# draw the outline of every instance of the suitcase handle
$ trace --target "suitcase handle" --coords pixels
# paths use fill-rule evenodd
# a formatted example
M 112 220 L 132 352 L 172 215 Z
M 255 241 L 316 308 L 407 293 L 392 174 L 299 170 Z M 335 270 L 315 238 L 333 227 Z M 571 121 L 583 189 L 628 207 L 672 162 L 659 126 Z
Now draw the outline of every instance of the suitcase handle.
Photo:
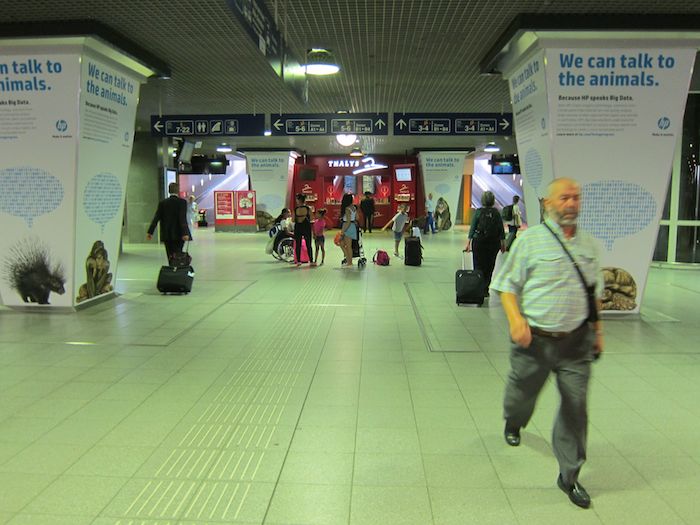
M 466 249 L 463 249 L 462 252 L 462 270 L 466 270 L 466 253 L 468 253 Z

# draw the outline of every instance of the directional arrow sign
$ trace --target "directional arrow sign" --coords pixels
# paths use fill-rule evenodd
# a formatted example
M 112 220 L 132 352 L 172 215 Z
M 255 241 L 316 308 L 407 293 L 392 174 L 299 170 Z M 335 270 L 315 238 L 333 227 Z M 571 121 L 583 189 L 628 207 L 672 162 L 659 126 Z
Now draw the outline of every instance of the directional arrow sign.
M 161 116 L 151 115 L 151 134 L 158 137 L 169 136 L 263 136 L 265 128 L 265 115 L 237 114 L 233 115 L 165 115 Z
M 480 135 L 489 136 L 512 135 L 512 114 L 490 113 L 476 113 L 472 114 L 456 113 L 420 113 L 400 114 L 396 113 L 394 117 L 394 135 Z
M 271 114 L 272 129 L 272 134 L 278 136 L 305 135 L 332 135 L 345 134 L 368 135 L 388 135 L 386 124 L 388 117 L 388 113 L 349 113 L 347 114 Z

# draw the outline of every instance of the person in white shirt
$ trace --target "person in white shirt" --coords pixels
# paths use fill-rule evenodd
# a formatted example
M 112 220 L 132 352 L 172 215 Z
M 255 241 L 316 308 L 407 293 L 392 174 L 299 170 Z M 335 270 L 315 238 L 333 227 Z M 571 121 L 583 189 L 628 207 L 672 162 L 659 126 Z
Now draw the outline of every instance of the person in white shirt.
M 190 225 L 191 231 L 194 227 L 194 225 L 198 211 L 198 206 L 195 199 L 195 195 L 190 195 L 188 201 L 187 215 L 187 219 Z
M 513 196 L 512 213 L 512 219 L 506 222 L 509 231 L 508 236 L 506 240 L 506 251 L 509 251 L 510 247 L 515 239 L 518 231 L 522 225 L 522 214 L 518 203 L 519 203 L 520 198 L 517 194 Z
M 382 231 L 386 231 L 389 226 L 393 224 L 392 229 L 394 236 L 395 246 L 394 255 L 398 257 L 399 255 L 399 245 L 409 219 L 408 213 L 409 209 L 408 205 L 402 205 L 404 204 L 398 206 L 398 212 L 382 229 Z
M 429 228 L 433 234 L 437 232 L 434 220 L 434 216 L 435 206 L 432 199 L 433 197 L 432 193 L 429 193 L 427 198 L 425 202 L 426 219 L 423 232 L 428 233 Z

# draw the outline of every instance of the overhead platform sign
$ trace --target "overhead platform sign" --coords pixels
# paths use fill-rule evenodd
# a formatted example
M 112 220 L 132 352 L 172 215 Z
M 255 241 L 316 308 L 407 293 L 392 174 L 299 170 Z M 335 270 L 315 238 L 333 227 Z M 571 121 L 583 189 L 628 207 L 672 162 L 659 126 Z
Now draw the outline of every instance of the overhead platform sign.
M 394 135 L 447 135 L 512 136 L 512 113 L 395 113 L 392 127 Z
M 247 114 L 230 114 L 226 115 L 217 114 L 213 115 L 151 115 L 151 135 L 157 137 L 167 137 L 176 136 L 180 137 L 193 136 L 263 136 L 265 127 L 265 117 L 262 113 L 257 115 Z
M 277 136 L 299 136 L 348 134 L 363 135 L 388 135 L 388 113 L 359 113 L 337 114 L 271 114 L 272 135 Z

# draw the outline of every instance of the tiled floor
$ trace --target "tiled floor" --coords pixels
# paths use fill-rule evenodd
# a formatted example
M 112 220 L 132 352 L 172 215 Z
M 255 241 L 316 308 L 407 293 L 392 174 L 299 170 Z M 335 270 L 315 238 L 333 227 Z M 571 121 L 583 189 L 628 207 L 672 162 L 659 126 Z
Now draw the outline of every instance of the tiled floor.
M 484 309 L 454 306 L 453 271 L 458 267 L 464 232 L 444 233 L 424 239 L 425 261 L 421 268 L 406 267 L 393 257 L 391 267 L 339 270 L 340 250 L 331 244 L 324 267 L 295 269 L 264 254 L 265 235 L 197 233 L 192 249 L 197 272 L 194 291 L 190 296 L 159 296 L 153 285 L 163 254 L 159 246 L 125 246 L 117 284 L 121 297 L 76 314 L 29 314 L 0 309 L 0 524 L 163 524 L 170 523 L 321 524 L 700 523 L 700 435 L 699 271 L 652 269 L 641 317 L 606 321 L 607 352 L 595 366 L 591 392 L 589 460 L 580 478 L 593 497 L 592 510 L 575 508 L 555 486 L 557 467 L 550 448 L 550 433 L 558 396 L 550 383 L 519 448 L 506 447 L 502 438 L 501 399 L 509 359 L 505 321 L 496 297 Z M 368 254 L 392 244 L 388 233 L 365 236 Z

